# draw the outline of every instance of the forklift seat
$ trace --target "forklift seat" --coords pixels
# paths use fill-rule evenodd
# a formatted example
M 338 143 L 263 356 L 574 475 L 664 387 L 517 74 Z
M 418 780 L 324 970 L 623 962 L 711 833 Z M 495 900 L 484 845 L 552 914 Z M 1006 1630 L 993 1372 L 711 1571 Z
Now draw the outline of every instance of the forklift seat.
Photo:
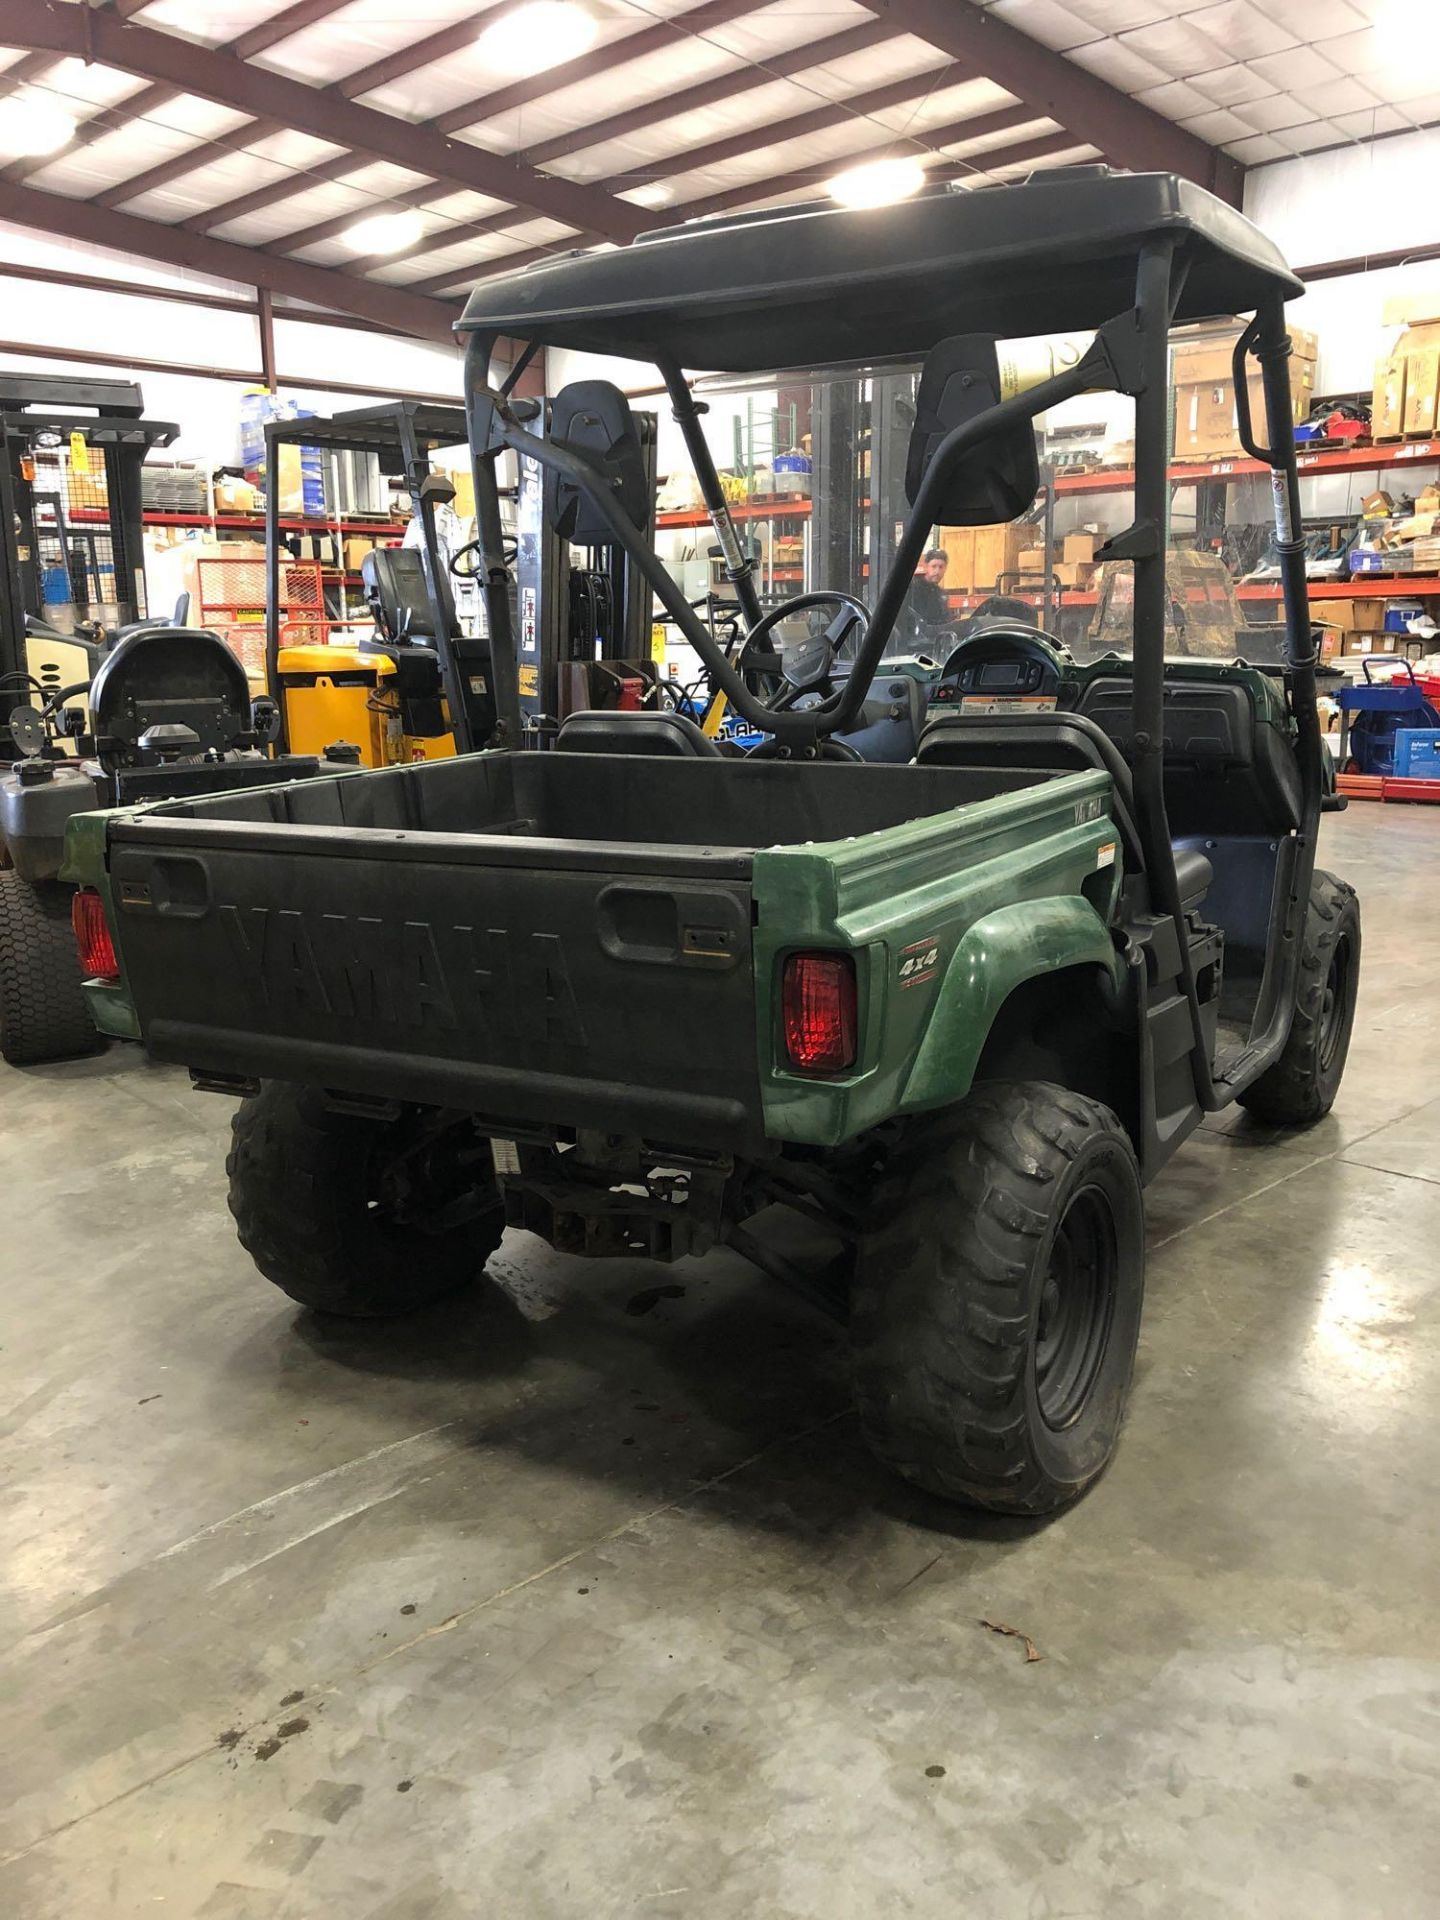
M 611 754 L 646 754 L 673 757 L 720 757 L 720 749 L 691 718 L 671 711 L 595 710 L 572 711 L 562 722 L 555 741 L 557 750 Z
M 972 717 L 950 712 L 927 724 L 916 752 L 916 764 L 1074 771 L 1092 768 L 1109 773 L 1114 787 L 1114 818 L 1124 846 L 1126 867 L 1143 871 L 1144 860 L 1135 823 L 1133 783 L 1130 769 L 1113 740 L 1092 718 L 1080 713 L 1055 712 L 1031 714 L 1002 714 Z M 1188 911 L 1200 905 L 1214 877 L 1210 861 L 1198 848 L 1176 846 L 1174 852 L 1181 903 Z
M 364 556 L 361 571 L 366 600 L 379 629 L 388 643 L 423 641 L 433 648 L 436 638 L 430 610 L 430 592 L 423 554 L 414 547 L 376 548 Z
M 136 766 L 151 750 L 145 737 L 178 739 L 155 730 L 183 728 L 194 738 L 188 753 L 227 752 L 252 734 L 253 720 L 249 686 L 243 665 L 222 638 L 207 630 L 159 624 L 128 631 L 106 655 L 94 675 L 89 694 L 91 728 L 100 760 Z

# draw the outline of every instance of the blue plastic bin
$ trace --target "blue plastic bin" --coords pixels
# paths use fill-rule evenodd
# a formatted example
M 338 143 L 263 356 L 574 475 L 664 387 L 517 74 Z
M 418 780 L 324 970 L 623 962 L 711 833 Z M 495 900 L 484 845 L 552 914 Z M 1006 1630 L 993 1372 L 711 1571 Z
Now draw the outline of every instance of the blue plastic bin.
M 1395 732 L 1394 772 L 1397 777 L 1440 780 L 1440 728 L 1400 728 Z

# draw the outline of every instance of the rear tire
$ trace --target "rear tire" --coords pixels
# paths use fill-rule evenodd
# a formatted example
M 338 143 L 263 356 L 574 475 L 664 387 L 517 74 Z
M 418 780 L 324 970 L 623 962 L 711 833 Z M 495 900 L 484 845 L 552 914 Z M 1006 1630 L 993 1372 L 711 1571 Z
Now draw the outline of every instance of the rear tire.
M 1139 1171 L 1130 1140 L 1111 1111 L 1093 1100 L 1041 1082 L 983 1086 L 943 1125 L 930 1130 L 921 1148 L 877 1195 L 877 1223 L 861 1238 L 851 1325 L 858 1406 L 866 1439 L 881 1461 L 934 1495 L 1000 1512 L 1036 1515 L 1073 1501 L 1102 1470 L 1115 1449 L 1129 1393 L 1144 1287 L 1144 1219 Z
M 71 924 L 72 888 L 52 883 L 31 884 L 12 870 L 0 871 L 0 1056 L 13 1065 L 26 1065 L 93 1053 L 103 1042 L 91 1019 L 83 995 L 80 959 Z
M 494 1183 L 487 1145 L 464 1120 L 447 1119 L 431 1109 L 408 1107 L 392 1120 L 364 1118 L 335 1111 L 318 1089 L 270 1081 L 235 1112 L 228 1162 L 229 1204 L 241 1243 L 263 1275 L 298 1303 L 321 1312 L 360 1317 L 396 1316 L 422 1308 L 479 1276 L 504 1231 L 504 1204 Z M 480 1203 L 466 1210 L 469 1194 Z
M 1361 939 L 1359 902 L 1354 889 L 1327 871 L 1314 872 L 1298 974 L 1296 1007 L 1287 1044 L 1276 1062 L 1238 1097 L 1238 1103 L 1262 1121 L 1281 1126 L 1307 1126 L 1328 1114 L 1340 1089 L 1352 1031 L 1358 991 Z

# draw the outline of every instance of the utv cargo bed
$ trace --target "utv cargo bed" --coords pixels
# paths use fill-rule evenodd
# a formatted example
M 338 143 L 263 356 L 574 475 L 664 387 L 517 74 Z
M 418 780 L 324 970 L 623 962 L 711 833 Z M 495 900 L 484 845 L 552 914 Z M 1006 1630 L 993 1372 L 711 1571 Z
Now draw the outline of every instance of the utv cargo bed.
M 596 1128 L 706 1149 L 752 1149 L 774 1129 L 774 1100 L 761 1100 L 769 985 L 762 975 L 786 945 L 874 950 L 927 938 L 966 900 L 984 908 L 984 859 L 1036 848 L 1036 892 L 1076 895 L 1093 880 L 1108 894 L 1113 874 L 1096 870 L 1096 845 L 1110 840 L 1106 776 L 1006 770 L 554 753 L 489 754 L 155 806 L 108 816 L 108 884 L 125 979 L 149 1052 L 215 1079 L 279 1078 L 479 1112 L 503 1120 Z M 870 1018 L 880 1019 L 883 976 L 875 976 Z

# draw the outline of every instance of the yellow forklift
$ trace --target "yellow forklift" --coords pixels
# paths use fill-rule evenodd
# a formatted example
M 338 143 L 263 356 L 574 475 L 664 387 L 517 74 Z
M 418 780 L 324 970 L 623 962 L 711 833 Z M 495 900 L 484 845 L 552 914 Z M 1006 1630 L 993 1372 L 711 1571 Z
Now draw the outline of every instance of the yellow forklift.
M 376 766 L 447 757 L 489 737 L 494 728 L 493 704 L 488 699 L 488 648 L 473 619 L 460 617 L 451 568 L 456 543 L 442 539 L 438 516 L 455 500 L 455 486 L 430 458 L 437 449 L 456 447 L 458 464 L 465 458 L 466 422 L 461 408 L 402 401 L 321 417 L 274 421 L 265 427 L 267 473 L 278 476 L 283 447 L 303 444 L 331 457 L 335 516 L 353 519 L 385 512 L 375 483 L 399 482 L 411 495 L 416 544 L 373 549 L 363 560 L 361 574 L 372 627 L 351 637 L 345 620 L 302 620 L 300 636 L 285 633 L 279 584 L 281 564 L 291 557 L 280 524 L 280 486 L 266 488 L 266 678 L 278 710 L 277 745 L 281 751 L 320 755 L 340 742 L 355 748 L 359 764 Z
M 663 695 L 651 644 L 651 589 L 606 527 L 573 500 L 549 515 L 542 510 L 545 482 L 539 461 L 517 458 L 513 486 L 495 491 L 513 504 L 513 528 L 492 530 L 505 564 L 492 576 L 481 568 L 479 540 L 450 513 L 456 487 L 431 461 L 436 450 L 454 447 L 457 466 L 469 468 L 467 429 L 462 408 L 409 401 L 266 424 L 267 471 L 277 474 L 282 447 L 304 444 L 333 457 L 337 518 L 381 508 L 356 465 L 356 456 L 374 455 L 380 475 L 407 488 L 415 515 L 405 546 L 373 549 L 360 569 L 373 628 L 352 638 L 326 619 L 300 644 L 288 644 L 281 612 L 280 566 L 290 556 L 281 532 L 278 485 L 267 489 L 266 679 L 279 709 L 277 750 L 322 756 L 343 741 L 368 766 L 441 758 L 494 744 L 548 745 L 570 711 L 658 707 Z M 644 479 L 629 507 L 653 545 L 655 420 L 646 414 L 610 421 L 603 384 L 579 383 L 561 400 L 522 399 L 513 403 L 539 434 L 560 440 L 635 435 L 635 467 Z M 502 596 L 516 652 L 492 663 L 487 635 L 494 596 Z

